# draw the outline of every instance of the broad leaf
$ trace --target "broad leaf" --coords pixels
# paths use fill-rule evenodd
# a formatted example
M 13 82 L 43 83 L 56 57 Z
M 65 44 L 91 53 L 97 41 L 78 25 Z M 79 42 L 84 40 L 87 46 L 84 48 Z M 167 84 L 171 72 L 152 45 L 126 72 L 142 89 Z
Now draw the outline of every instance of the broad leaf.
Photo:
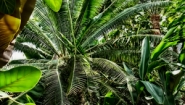
M 173 42 L 167 42 L 163 40 L 164 41 L 161 41 L 159 45 L 155 48 L 151 55 L 151 60 L 156 60 L 160 54 L 168 48 L 172 46 L 177 44 L 178 42 L 177 41 Z
M 0 71 L 0 90 L 1 90 L 9 92 L 19 92 L 26 91 L 31 89 L 36 85 L 39 80 L 41 76 L 41 71 L 38 69 L 34 67 L 30 66 L 18 66 L 20 67 L 16 67 L 11 69 L 7 71 Z
M 149 38 L 147 37 L 145 38 L 144 39 L 142 43 L 141 54 L 141 58 L 139 70 L 139 75 L 142 80 L 144 80 L 145 76 L 147 72 L 149 59 L 150 59 L 150 49 Z
M 0 17 L 1 17 L 0 22 L 0 51 L 1 61 L 2 59 L 5 61 L 5 63 L 0 61 L 0 67 L 4 66 L 9 59 L 10 58 L 6 59 L 3 58 L 7 58 L 8 57 L 4 55 L 8 55 L 7 52 L 3 52 L 8 46 L 16 36 L 21 29 L 23 28 L 30 16 L 33 10 L 35 3 L 36 0 L 20 0 L 20 2 L 21 4 L 16 6 L 13 14 L 11 15 L 5 14 L 1 14 Z M 5 13 L 1 11 L 1 8 L 4 8 L 4 6 L 8 6 L 16 5 L 17 0 L 0 0 L 0 6 L 1 4 L 0 11 L 0 12 Z M 2 4 L 3 2 L 7 4 Z M 11 51 L 10 49 L 8 53 Z M 21 18 L 23 19 L 20 19 Z
M 163 104 L 164 100 L 163 91 L 160 87 L 156 86 L 156 85 L 146 81 L 141 81 L 145 86 L 147 90 L 153 97 L 158 104 Z
M 60 9 L 62 4 L 62 0 L 44 0 L 45 2 L 53 11 L 58 12 Z
M 1 4 L 0 8 L 0 12 L 6 14 L 12 14 L 14 11 L 16 7 L 16 0 L 0 0 L 0 6 Z
M 167 38 L 173 35 L 173 31 L 177 28 L 175 27 L 173 28 L 172 28 L 168 31 L 163 39 L 160 43 L 154 50 L 151 55 L 151 60 L 156 60 L 160 54 L 168 48 L 172 46 L 177 44 L 178 42 L 177 41 L 169 42 L 168 43 Z
M 3 51 L 7 48 L 10 43 L 14 38 L 19 29 L 21 22 L 21 20 L 19 18 L 8 15 L 5 14 L 5 15 L 2 16 L 1 14 L 0 17 L 1 15 L 0 23 L 0 27 L 1 25 L 0 30 L 0 50 Z

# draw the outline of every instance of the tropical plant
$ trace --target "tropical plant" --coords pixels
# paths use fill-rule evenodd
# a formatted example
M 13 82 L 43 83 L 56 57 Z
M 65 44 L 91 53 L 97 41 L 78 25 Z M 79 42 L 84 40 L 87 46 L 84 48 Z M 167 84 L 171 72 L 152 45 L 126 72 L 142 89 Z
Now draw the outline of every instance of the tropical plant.
M 24 26 L 28 20 L 33 10 L 36 0 L 26 1 L 28 0 L 9 0 L 11 1 L 0 0 L 0 6 L 1 4 L 0 11 L 0 26 L 1 24 L 0 31 L 0 68 L 4 66 L 9 60 L 12 53 L 12 47 L 13 47 L 11 42 L 13 41 L 13 40 L 18 34 L 21 29 L 23 29 Z
M 162 57 L 156 56 L 154 57 L 158 57 L 154 60 L 155 59 L 150 59 L 150 46 L 149 39 L 146 37 L 143 41 L 141 52 L 141 59 L 139 67 L 139 78 L 138 78 L 133 74 L 133 70 L 124 64 L 124 67 L 128 74 L 136 78 L 137 82 L 127 82 L 127 85 L 130 92 L 130 94 L 132 98 L 132 103 L 135 104 L 139 104 L 138 99 L 139 101 L 142 96 L 147 97 L 147 100 L 155 100 L 154 102 L 150 101 L 155 104 L 155 103 L 165 105 L 175 105 L 177 100 L 178 101 L 180 100 L 178 99 L 176 100 L 177 97 L 180 92 L 180 91 L 185 84 L 184 85 L 184 80 L 185 80 L 183 76 L 184 74 L 184 68 L 180 70 L 178 70 L 179 67 L 183 67 L 179 65 L 174 65 L 178 62 L 177 61 L 172 63 L 169 61 L 165 59 L 165 61 Z M 153 54 L 158 54 L 163 52 L 164 54 L 164 51 L 162 48 L 163 51 L 160 51 L 157 46 L 157 48 L 152 52 L 151 58 L 153 58 Z
M 12 101 L 18 104 L 22 104 L 24 103 L 20 103 L 15 100 L 17 98 L 16 95 L 17 94 L 12 94 L 12 92 L 15 93 L 28 91 L 32 89 L 38 82 L 41 77 L 41 70 L 38 69 L 34 67 L 30 66 L 17 66 L 19 67 L 14 67 L 10 69 L 6 70 L 4 69 L 0 71 L 0 100 L 8 98 Z M 31 102 L 30 101 L 30 105 L 36 105 Z M 28 100 L 27 103 L 26 105 L 28 104 Z M 9 93 L 9 94 L 7 93 L 8 91 Z
M 101 50 L 107 54 L 111 54 L 108 52 L 112 51 L 111 46 L 109 50 L 105 46 L 109 45 L 108 41 L 102 42 L 98 41 L 102 38 L 106 37 L 108 32 L 110 32 L 117 27 L 121 25 L 128 19 L 132 16 L 136 14 L 140 11 L 145 10 L 151 7 L 160 7 L 165 6 L 169 4 L 169 2 L 165 1 L 152 2 L 140 4 L 137 4 L 138 1 L 134 0 L 117 0 L 113 1 L 105 0 L 80 0 L 76 1 L 72 0 L 63 0 L 61 8 L 58 12 L 54 12 L 46 5 L 41 1 L 37 1 L 36 7 L 33 14 L 33 18 L 29 21 L 27 25 L 23 30 L 18 38 L 15 44 L 16 49 L 23 51 L 28 58 L 36 59 L 38 60 L 25 60 L 20 62 L 24 63 L 29 62 L 30 65 L 38 66 L 42 68 L 44 73 L 43 80 L 46 88 L 44 90 L 44 96 L 40 101 L 45 105 L 49 105 L 54 104 L 58 105 L 79 104 L 101 104 L 108 91 L 111 91 L 119 100 L 117 104 L 127 104 L 131 103 L 129 94 L 126 89 L 117 89 L 120 85 L 124 85 L 129 77 L 125 71 L 120 66 L 113 62 L 105 58 L 100 58 L 102 57 L 97 55 L 99 51 L 95 50 L 99 48 L 99 45 L 106 48 Z M 127 53 L 121 53 L 124 52 L 124 47 L 119 46 L 121 47 L 117 47 L 117 53 L 110 55 L 114 58 L 119 54 L 124 57 Z M 41 59 L 48 59 L 48 62 L 44 63 Z M 29 45 L 22 44 L 25 42 L 29 43 Z M 18 62 L 14 61 L 14 62 L 10 64 L 15 64 Z M 115 41 L 118 39 L 114 39 L 109 41 Z M 112 45 L 115 43 L 111 43 Z

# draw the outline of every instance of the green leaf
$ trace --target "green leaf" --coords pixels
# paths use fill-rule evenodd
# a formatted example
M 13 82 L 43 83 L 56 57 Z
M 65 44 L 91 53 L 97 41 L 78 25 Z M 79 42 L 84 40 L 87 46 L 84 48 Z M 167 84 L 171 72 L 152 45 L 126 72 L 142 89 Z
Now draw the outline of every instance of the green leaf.
M 134 75 L 133 71 L 129 68 L 127 66 L 123 61 L 123 65 L 126 72 L 130 75 Z
M 28 101 L 28 102 L 33 103 L 35 103 L 33 99 L 28 95 L 26 93 L 26 97 Z
M 37 104 L 31 103 L 27 103 L 24 105 L 35 105 Z
M 107 97 L 112 97 L 113 93 L 110 91 L 104 96 Z
M 168 48 L 172 46 L 177 44 L 178 42 L 179 41 L 169 42 L 168 43 L 167 38 L 171 36 L 172 34 L 173 36 L 173 31 L 177 28 L 175 27 L 173 28 L 172 28 L 168 31 L 163 39 L 160 43 L 154 50 L 151 55 L 151 60 L 156 60 L 160 54 Z
M 177 44 L 178 42 L 177 41 L 173 42 L 167 42 L 163 40 L 164 41 L 161 41 L 159 45 L 155 48 L 151 55 L 151 60 L 156 60 L 160 54 L 168 48 L 172 46 Z
M 150 59 L 150 49 L 149 38 L 147 37 L 145 37 L 142 43 L 141 54 L 141 58 L 139 71 L 139 75 L 142 80 L 144 80 L 145 76 L 147 72 L 149 59 Z
M 41 71 L 38 69 L 34 67 L 30 66 L 18 66 L 20 67 L 16 67 L 11 69 L 7 71 L 0 71 L 0 90 L 10 92 L 20 92 L 27 91 L 33 88 L 38 82 L 41 77 Z
M 58 12 L 60 9 L 62 4 L 62 0 L 44 0 L 44 1 L 54 12 Z
M 181 53 L 179 55 L 178 60 L 181 62 L 179 63 L 185 64 L 185 46 L 183 46 Z M 184 44 L 185 44 L 185 43 L 184 42 Z
M 137 92 L 137 97 L 136 101 L 137 99 L 136 104 L 138 101 L 139 99 L 140 101 L 140 96 L 144 89 L 144 86 L 142 82 L 141 81 L 137 81 L 135 85 L 135 88 Z
M 161 66 L 165 64 L 165 62 L 164 61 L 160 59 L 161 60 L 158 60 L 154 61 L 149 64 L 147 72 L 150 73 L 156 68 Z
M 0 0 L 0 12 L 6 14 L 12 14 L 14 11 L 16 7 L 16 0 Z
M 119 102 L 119 100 L 114 96 L 113 92 L 109 91 L 105 96 L 104 98 L 104 102 L 103 105 L 112 105 Z
M 163 90 L 159 87 L 154 84 L 151 83 L 147 81 L 141 81 L 145 86 L 147 91 L 150 93 L 158 104 L 163 104 L 164 101 Z
M 135 86 L 136 90 L 138 94 L 141 94 L 144 89 L 144 88 L 143 84 L 139 81 L 138 81 Z

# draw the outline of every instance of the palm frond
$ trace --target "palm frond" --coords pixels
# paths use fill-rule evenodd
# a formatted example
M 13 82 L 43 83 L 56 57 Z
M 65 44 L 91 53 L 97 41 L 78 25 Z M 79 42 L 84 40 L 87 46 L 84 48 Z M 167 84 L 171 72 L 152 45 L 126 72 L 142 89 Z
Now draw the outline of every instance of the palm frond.
M 90 53 L 88 54 L 94 58 L 99 58 L 99 57 L 103 58 L 108 59 L 115 62 L 119 64 L 122 64 L 123 61 L 129 63 L 133 65 L 137 65 L 139 63 L 140 59 L 140 48 L 142 41 L 145 36 L 147 36 L 149 37 L 152 44 L 151 45 L 153 49 L 154 45 L 155 42 L 155 45 L 159 43 L 162 38 L 161 36 L 155 35 L 134 35 L 130 36 L 122 36 L 115 39 L 109 40 L 102 44 L 97 45 L 97 46 L 92 47 L 86 51 Z
M 132 50 L 128 50 L 124 49 L 126 50 L 120 50 L 114 49 L 110 50 L 112 49 L 108 50 L 104 50 L 93 54 L 92 57 L 99 57 L 107 59 L 117 63 L 117 64 L 121 64 L 122 62 L 126 62 L 133 65 L 137 65 L 140 60 L 140 51 Z
M 48 44 L 48 42 L 44 36 L 43 37 L 41 33 L 40 36 L 38 33 L 31 30 L 31 28 L 27 27 L 25 27 L 21 33 L 19 37 L 16 38 L 16 41 L 20 43 L 30 43 L 34 44 L 37 48 L 44 49 L 45 49 L 45 52 L 51 53 L 55 53 L 57 54 L 50 44 Z
M 33 23 L 31 24 L 35 26 L 31 27 L 38 30 L 36 31 L 42 32 L 46 35 L 44 36 L 47 37 L 49 41 L 53 43 L 56 50 L 59 54 L 63 53 L 62 51 L 63 47 L 61 42 L 60 37 L 61 34 L 58 33 L 60 32 L 62 28 L 60 22 L 60 18 L 58 17 L 58 13 L 54 12 L 49 8 L 45 5 L 44 5 L 43 1 L 37 1 L 36 8 L 35 8 L 32 21 L 33 21 L 37 24 L 33 24 Z M 30 23 L 29 24 L 30 26 Z
M 128 90 L 126 90 L 122 89 L 121 93 L 119 90 L 118 92 L 118 88 L 117 90 L 115 86 L 113 88 L 113 85 L 112 87 L 110 83 L 102 81 L 98 81 L 100 89 L 99 87 L 99 91 L 102 93 L 100 94 L 104 96 L 102 97 L 104 97 L 106 93 L 111 92 L 112 92 L 119 101 L 116 103 L 115 104 L 115 105 L 119 105 L 121 103 L 126 105 L 131 102 L 129 102 L 130 98 L 130 95 L 128 94 Z
M 61 8 L 57 14 L 58 22 L 61 26 L 60 29 L 60 31 L 72 44 L 73 40 L 73 36 L 72 38 L 73 32 L 72 20 L 71 13 L 72 11 L 70 9 L 69 0 L 63 0 Z
M 78 92 L 82 92 L 83 90 L 86 86 L 87 78 L 87 73 L 86 75 L 87 71 L 91 68 L 90 67 L 88 63 L 85 58 L 84 58 L 81 56 L 77 57 L 73 57 L 75 58 L 71 59 L 70 64 L 70 66 L 72 66 L 70 71 L 70 75 L 69 80 L 68 79 L 69 84 L 67 92 L 67 94 L 77 94 Z
M 70 5 L 71 15 L 74 25 L 72 26 L 75 26 L 75 21 L 76 23 L 77 19 L 79 16 L 83 7 L 83 2 L 84 4 L 85 0 L 71 0 Z
M 22 44 L 17 42 L 16 41 L 14 47 L 15 45 L 15 50 L 21 51 L 25 53 L 25 54 L 29 59 L 29 57 L 37 59 L 42 59 L 47 58 L 45 59 L 50 58 L 53 56 L 49 54 L 47 54 L 47 53 L 32 47 L 31 47 L 27 45 Z
M 34 30 L 36 34 L 34 34 L 38 36 L 36 37 L 39 37 L 41 40 L 42 38 L 42 40 L 45 44 L 46 45 L 51 48 L 53 52 L 54 52 L 58 55 L 60 55 L 60 51 L 62 50 L 57 49 L 59 48 L 55 46 L 57 46 L 54 39 L 54 42 L 53 39 L 51 36 L 47 36 L 49 35 L 45 33 L 48 33 L 43 30 L 42 31 L 38 25 L 37 27 L 37 23 L 31 20 L 27 22 L 29 23 L 27 24 L 30 28 Z
M 131 16 L 142 10 L 146 10 L 152 7 L 158 6 L 159 7 L 165 6 L 169 4 L 171 2 L 167 1 L 159 1 L 157 2 L 145 3 L 141 4 L 137 4 L 137 5 L 126 9 L 117 15 L 102 26 L 100 27 L 94 32 L 93 33 L 89 38 L 88 36 L 88 39 L 83 42 L 82 46 L 83 48 L 86 47 L 94 41 L 94 39 L 98 38 L 105 33 L 110 30 L 118 26 L 124 22 L 121 21 L 126 20 Z
M 44 76 L 45 80 L 44 78 L 46 86 L 44 95 L 45 97 L 44 96 L 44 100 L 43 104 L 46 105 L 53 105 L 51 104 L 58 105 L 70 105 L 64 92 L 64 91 L 60 78 L 60 72 L 58 70 L 58 65 L 55 64 L 55 65 L 50 66 L 48 72 Z
M 37 63 L 46 63 L 50 61 L 51 60 L 43 59 L 38 60 L 32 59 L 22 59 L 20 60 L 13 60 L 9 62 L 10 65 L 15 64 L 24 64 Z
M 98 71 L 96 72 L 100 72 L 99 73 L 104 75 L 108 77 L 109 78 L 110 78 L 114 81 L 120 83 L 125 83 L 125 80 L 126 76 L 125 72 L 120 66 L 113 62 L 109 60 L 101 58 L 92 58 L 92 64 L 96 67 L 93 69 Z

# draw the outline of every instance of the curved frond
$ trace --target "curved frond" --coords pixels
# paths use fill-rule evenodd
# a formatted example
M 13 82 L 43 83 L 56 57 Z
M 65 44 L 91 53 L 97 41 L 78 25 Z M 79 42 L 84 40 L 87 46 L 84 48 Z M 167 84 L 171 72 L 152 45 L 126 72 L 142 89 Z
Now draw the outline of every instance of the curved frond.
M 104 75 L 108 77 L 109 78 L 110 78 L 114 81 L 120 83 L 125 83 L 126 74 L 125 72 L 120 66 L 113 62 L 109 60 L 101 58 L 92 58 L 92 62 L 95 67 L 94 70 L 98 70 L 96 71 L 99 72 L 99 73 Z
M 140 59 L 140 52 L 142 41 L 145 36 L 147 36 L 149 37 L 151 42 L 152 42 L 151 46 L 154 47 L 154 45 L 158 44 L 162 38 L 161 36 L 155 35 L 134 35 L 130 36 L 123 36 L 119 37 L 116 39 L 109 40 L 102 44 L 97 45 L 97 46 L 92 47 L 86 51 L 90 53 L 88 54 L 94 58 L 103 58 L 108 59 L 115 62 L 119 64 L 122 64 L 122 62 L 126 62 L 131 64 L 133 65 L 137 65 L 139 63 Z
M 159 1 L 157 2 L 145 3 L 141 4 L 137 4 L 137 5 L 126 9 L 117 15 L 113 18 L 111 19 L 106 23 L 102 26 L 100 27 L 94 32 L 93 33 L 91 36 L 89 36 L 87 40 L 86 39 L 84 43 L 83 41 L 82 47 L 85 48 L 83 47 L 88 47 L 88 45 L 92 43 L 94 40 L 95 39 L 99 38 L 101 36 L 108 31 L 114 28 L 123 23 L 123 19 L 124 21 L 128 19 L 129 19 L 129 17 L 133 15 L 142 10 L 146 10 L 152 7 L 156 6 L 160 7 L 168 5 L 171 2 L 167 1 Z
M 53 56 L 47 53 L 37 49 L 29 46 L 27 45 L 22 44 L 17 42 L 15 42 L 15 46 L 14 44 L 15 48 L 15 50 L 21 51 L 25 53 L 26 57 L 31 58 L 38 59 L 42 59 L 47 58 L 45 59 L 50 58 L 51 60 L 52 57 Z
M 44 79 L 45 81 L 46 87 L 44 95 L 44 97 L 45 95 L 43 104 L 46 105 L 54 105 L 52 104 L 59 105 L 70 105 L 64 92 L 64 91 L 60 78 L 60 72 L 58 70 L 58 65 L 55 64 L 55 65 L 50 66 L 48 71 L 44 77 L 46 79 Z
M 67 94 L 77 94 L 78 92 L 82 92 L 85 87 L 86 87 L 87 77 L 87 72 L 88 70 L 89 72 L 90 66 L 87 61 L 86 59 L 81 56 L 79 57 L 73 57 L 75 58 L 71 59 L 70 64 L 71 67 L 72 65 L 70 72 L 70 76 L 68 80 L 69 84 L 67 92 Z

